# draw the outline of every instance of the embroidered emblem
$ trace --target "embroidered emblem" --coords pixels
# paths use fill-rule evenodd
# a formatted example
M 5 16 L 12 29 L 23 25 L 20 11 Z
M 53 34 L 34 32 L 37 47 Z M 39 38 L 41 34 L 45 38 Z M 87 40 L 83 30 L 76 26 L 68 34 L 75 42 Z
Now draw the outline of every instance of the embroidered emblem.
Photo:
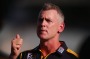
M 32 59 L 32 53 L 28 53 L 27 58 L 28 59 Z
M 64 49 L 65 48 L 61 47 L 58 49 L 58 52 L 63 53 Z

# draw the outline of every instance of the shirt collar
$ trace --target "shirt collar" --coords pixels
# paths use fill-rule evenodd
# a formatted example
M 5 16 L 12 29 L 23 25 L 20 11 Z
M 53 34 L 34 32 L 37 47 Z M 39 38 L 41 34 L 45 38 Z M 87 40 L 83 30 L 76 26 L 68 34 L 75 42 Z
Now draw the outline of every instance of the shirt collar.
M 56 51 L 58 54 L 63 55 L 64 53 L 67 49 L 67 47 L 64 41 L 60 41 L 61 45 Z
M 64 41 L 60 41 L 61 45 L 56 51 L 57 54 L 58 52 L 61 56 L 67 49 L 67 47 Z M 37 51 L 35 52 L 40 51 L 40 45 L 37 46 L 37 47 L 32 50 L 35 51 Z

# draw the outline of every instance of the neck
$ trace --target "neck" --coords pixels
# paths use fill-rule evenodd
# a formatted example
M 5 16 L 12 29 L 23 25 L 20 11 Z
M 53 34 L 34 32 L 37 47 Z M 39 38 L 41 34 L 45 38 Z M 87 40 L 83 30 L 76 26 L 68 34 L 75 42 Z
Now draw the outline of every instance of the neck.
M 49 55 L 47 54 L 52 53 L 56 51 L 59 47 L 61 45 L 58 39 L 52 39 L 48 40 L 43 42 L 44 41 L 40 41 L 40 48 L 43 53 L 42 52 L 43 56 Z

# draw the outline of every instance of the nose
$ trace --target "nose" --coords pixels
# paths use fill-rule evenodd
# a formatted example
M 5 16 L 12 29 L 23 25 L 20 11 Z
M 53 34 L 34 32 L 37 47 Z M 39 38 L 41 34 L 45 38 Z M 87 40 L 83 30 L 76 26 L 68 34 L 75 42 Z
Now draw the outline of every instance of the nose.
M 42 27 L 45 27 L 47 23 L 46 22 L 44 18 L 41 24 Z

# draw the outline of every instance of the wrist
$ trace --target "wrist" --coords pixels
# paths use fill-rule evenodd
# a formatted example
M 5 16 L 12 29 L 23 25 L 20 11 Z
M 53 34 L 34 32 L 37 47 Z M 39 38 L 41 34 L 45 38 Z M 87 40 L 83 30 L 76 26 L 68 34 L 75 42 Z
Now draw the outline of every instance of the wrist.
M 10 53 L 9 59 L 17 59 L 17 55 L 11 54 Z

